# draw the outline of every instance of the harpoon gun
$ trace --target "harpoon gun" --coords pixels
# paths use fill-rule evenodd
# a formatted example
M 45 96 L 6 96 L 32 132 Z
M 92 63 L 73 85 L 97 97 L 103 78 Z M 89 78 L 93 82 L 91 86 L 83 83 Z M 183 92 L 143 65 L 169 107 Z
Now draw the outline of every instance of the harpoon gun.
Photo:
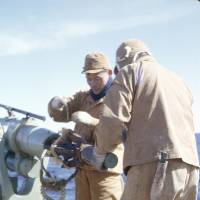
M 45 120 L 45 117 L 29 112 L 8 106 L 0 104 L 0 108 L 4 108 L 8 112 L 8 116 L 0 117 L 0 181 L 0 200 L 29 200 L 37 198 L 42 200 L 43 198 L 40 191 L 40 182 L 41 156 L 45 150 L 45 146 L 46 142 L 53 138 L 57 137 L 58 133 L 43 126 L 34 118 L 41 120 Z M 17 112 L 26 116 L 18 119 L 13 113 L 13 112 Z M 23 179 L 23 185 L 18 184 L 18 179 Z

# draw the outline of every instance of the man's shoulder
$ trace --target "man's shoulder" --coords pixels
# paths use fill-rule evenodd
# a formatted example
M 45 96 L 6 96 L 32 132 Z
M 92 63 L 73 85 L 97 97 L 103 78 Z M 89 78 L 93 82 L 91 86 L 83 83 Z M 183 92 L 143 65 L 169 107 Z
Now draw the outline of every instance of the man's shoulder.
M 79 101 L 83 101 L 87 100 L 90 96 L 90 90 L 88 89 L 83 89 L 79 91 L 74 94 L 73 98 Z
M 89 91 L 89 89 L 81 89 L 83 90 L 79 90 L 78 93 L 77 91 L 75 95 L 86 96 L 90 95 L 89 94 L 90 89 Z

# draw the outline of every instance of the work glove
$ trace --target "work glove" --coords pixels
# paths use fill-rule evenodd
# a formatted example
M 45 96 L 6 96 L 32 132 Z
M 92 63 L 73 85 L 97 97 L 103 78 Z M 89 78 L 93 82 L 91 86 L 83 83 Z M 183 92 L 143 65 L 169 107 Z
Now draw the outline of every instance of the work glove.
M 48 110 L 49 116 L 53 118 L 54 121 L 66 121 L 67 118 L 68 120 L 68 112 L 67 110 L 66 99 L 63 97 L 56 96 L 52 98 L 48 104 Z
M 82 123 L 88 125 L 95 126 L 99 123 L 99 119 L 92 117 L 89 113 L 82 111 L 76 111 L 78 112 L 74 112 L 71 117 L 72 118 L 72 122 L 73 121 L 76 123 Z

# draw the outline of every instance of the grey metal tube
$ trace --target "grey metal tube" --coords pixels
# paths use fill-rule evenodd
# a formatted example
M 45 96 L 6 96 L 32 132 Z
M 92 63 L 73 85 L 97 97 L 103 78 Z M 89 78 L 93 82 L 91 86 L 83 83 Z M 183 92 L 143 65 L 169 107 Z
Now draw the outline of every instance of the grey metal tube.
M 47 139 L 51 136 L 55 135 L 57 133 L 48 129 L 43 127 L 34 120 L 30 118 L 26 121 L 20 120 L 15 119 L 17 118 L 6 118 L 8 119 L 3 118 L 5 119 L 0 119 L 0 124 L 6 134 L 6 138 L 8 142 L 8 147 L 13 151 L 16 153 L 23 153 L 28 154 L 32 156 L 35 156 L 40 157 L 44 149 L 44 144 Z
M 28 126 L 27 128 L 26 126 L 21 128 L 16 136 L 16 140 L 19 146 L 21 151 L 30 154 L 28 155 L 36 156 L 40 157 L 44 149 L 44 144 L 47 139 L 48 138 L 52 135 L 57 134 L 45 128 L 39 127 Z

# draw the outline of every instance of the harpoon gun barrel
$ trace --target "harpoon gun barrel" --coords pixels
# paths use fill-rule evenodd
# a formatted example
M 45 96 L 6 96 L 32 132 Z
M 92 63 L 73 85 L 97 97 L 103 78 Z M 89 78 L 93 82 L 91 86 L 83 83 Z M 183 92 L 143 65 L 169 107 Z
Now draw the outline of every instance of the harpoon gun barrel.
M 47 120 L 46 119 L 45 116 L 37 115 L 37 114 L 26 111 L 16 108 L 2 104 L 0 104 L 0 108 L 1 107 L 7 110 L 8 114 L 11 115 L 12 115 L 12 112 L 18 112 L 18 113 L 26 115 L 26 117 L 30 117 L 42 120 L 43 121 Z

